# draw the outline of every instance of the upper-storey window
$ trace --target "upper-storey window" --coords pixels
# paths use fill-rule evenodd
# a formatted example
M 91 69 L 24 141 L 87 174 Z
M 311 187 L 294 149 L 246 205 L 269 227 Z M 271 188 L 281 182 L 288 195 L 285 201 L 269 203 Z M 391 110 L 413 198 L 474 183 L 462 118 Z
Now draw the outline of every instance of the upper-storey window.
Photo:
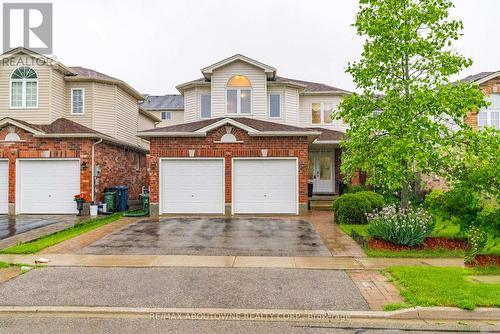
M 481 110 L 478 114 L 478 126 L 481 128 L 487 126 L 493 127 L 500 130 L 500 94 L 492 94 L 490 100 L 491 104 L 485 109 Z
M 209 94 L 204 94 L 200 96 L 200 114 L 201 118 L 210 118 L 211 116 L 211 95 Z
M 281 95 L 276 93 L 271 93 L 269 96 L 269 116 L 272 118 L 280 118 L 281 116 Z
M 161 119 L 164 120 L 171 120 L 172 118 L 172 113 L 169 111 L 165 111 L 161 112 Z
M 250 81 L 244 76 L 240 75 L 234 76 L 228 81 L 226 91 L 226 112 L 229 114 L 250 114 L 252 111 L 252 90 Z
M 37 74 L 31 67 L 19 67 L 12 73 L 10 83 L 10 108 L 38 108 L 38 81 Z
M 312 103 L 311 108 L 311 115 L 312 123 L 315 124 L 331 124 L 332 122 L 333 104 L 331 103 L 327 103 L 319 102 L 317 103 Z
M 72 88 L 71 91 L 71 113 L 74 114 L 84 114 L 84 108 L 85 92 L 83 88 Z

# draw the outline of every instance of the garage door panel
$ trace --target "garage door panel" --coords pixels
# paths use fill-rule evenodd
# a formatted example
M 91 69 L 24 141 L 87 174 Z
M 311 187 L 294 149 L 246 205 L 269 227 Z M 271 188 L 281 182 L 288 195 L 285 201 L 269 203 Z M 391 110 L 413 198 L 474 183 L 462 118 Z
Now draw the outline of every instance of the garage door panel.
M 163 160 L 161 171 L 161 193 L 162 213 L 223 213 L 224 209 L 224 183 L 223 160 L 204 160 L 187 159 L 185 160 Z
M 286 159 L 281 160 L 265 159 L 250 159 L 240 160 L 236 159 L 234 162 L 234 174 L 233 183 L 234 200 L 233 204 L 235 213 L 297 213 L 297 179 L 296 160 Z
M 8 173 L 9 175 L 8 166 L 8 161 L 0 161 L 0 214 L 7 214 L 8 212 Z
M 73 214 L 77 213 L 76 206 L 73 200 L 73 196 L 80 192 L 80 182 L 79 161 L 75 160 L 18 160 L 19 168 L 19 174 L 18 179 L 19 183 L 16 187 L 18 202 L 18 212 L 23 213 L 56 214 Z

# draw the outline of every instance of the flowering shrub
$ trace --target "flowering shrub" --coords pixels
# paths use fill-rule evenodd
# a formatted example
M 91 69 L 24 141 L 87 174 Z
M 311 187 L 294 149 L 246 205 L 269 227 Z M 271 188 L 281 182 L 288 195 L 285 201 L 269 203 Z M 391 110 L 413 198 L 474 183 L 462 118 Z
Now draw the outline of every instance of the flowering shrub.
M 481 250 L 485 247 L 487 240 L 487 236 L 480 228 L 473 226 L 468 230 L 467 237 L 467 246 L 465 254 L 465 263 L 469 263 L 473 262 Z
M 74 201 L 78 202 L 79 201 L 84 201 L 84 194 L 81 193 L 79 194 L 74 195 Z
M 421 208 L 415 209 L 402 210 L 393 205 L 384 208 L 380 211 L 375 211 L 367 215 L 367 219 L 369 224 L 368 231 L 369 235 L 398 245 L 409 246 L 415 246 L 421 244 L 430 234 L 433 230 L 435 225 L 431 215 Z

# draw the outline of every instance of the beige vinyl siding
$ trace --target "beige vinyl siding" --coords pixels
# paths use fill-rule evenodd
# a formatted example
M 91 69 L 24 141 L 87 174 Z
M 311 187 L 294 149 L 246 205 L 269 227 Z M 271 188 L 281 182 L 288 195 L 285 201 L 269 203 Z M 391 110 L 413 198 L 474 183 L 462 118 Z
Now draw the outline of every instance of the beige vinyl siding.
M 300 95 L 299 105 L 300 107 L 300 127 L 320 127 L 345 132 L 347 128 L 347 124 L 346 124 L 341 120 L 335 120 L 330 124 L 312 124 L 312 117 L 311 115 L 312 103 L 332 103 L 334 110 L 338 105 L 341 101 L 341 97 L 333 95 L 329 96 L 314 96 Z
M 142 131 L 149 130 L 155 128 L 155 122 L 148 117 L 144 115 L 139 113 L 138 118 L 138 131 Z
M 50 73 L 50 85 L 51 89 L 49 90 L 50 102 L 50 120 L 51 122 L 57 119 L 61 118 L 65 116 L 65 107 L 66 97 L 64 75 L 58 71 L 52 70 L 48 73 Z
M 0 66 L 0 118 L 10 117 L 36 124 L 45 124 L 49 123 L 51 119 L 50 114 L 49 100 L 50 82 L 51 71 L 57 71 L 47 65 L 36 61 L 35 58 L 25 55 L 14 56 L 14 57 L 2 60 L 2 66 Z M 10 109 L 10 76 L 15 69 L 23 66 L 28 66 L 32 68 L 37 72 L 38 80 L 38 107 L 26 109 Z
M 92 128 L 103 133 L 117 138 L 117 126 L 116 103 L 116 87 L 113 85 L 101 83 L 93 83 L 93 111 L 95 114 Z
M 235 75 L 244 75 L 250 80 L 252 87 L 252 116 L 248 115 L 246 116 L 258 119 L 265 120 L 267 119 L 268 112 L 267 103 L 267 86 L 266 77 L 264 70 L 240 61 L 236 61 L 213 71 L 211 79 L 212 117 L 213 118 L 229 116 L 236 116 L 233 114 L 226 114 L 225 108 L 226 102 L 226 86 L 229 79 Z M 244 116 L 246 115 L 235 115 L 238 116 Z
M 298 89 L 289 87 L 286 87 L 285 90 L 284 101 L 285 107 L 284 107 L 286 122 L 286 124 L 294 126 L 300 126 L 299 107 L 299 96 Z
M 135 144 L 139 144 L 139 137 L 138 139 L 137 134 L 139 123 L 139 110 L 138 101 L 120 88 L 115 87 L 116 91 L 117 105 L 117 139 L 123 140 L 130 143 Z
M 196 89 L 198 88 L 191 88 L 193 89 L 186 90 L 184 93 L 184 122 L 192 122 L 197 120 L 198 118 L 197 101 L 197 94 Z
M 64 117 L 78 123 L 88 127 L 92 128 L 93 124 L 93 119 L 94 115 L 93 110 L 94 83 L 90 82 L 66 82 L 66 101 L 64 109 Z M 72 114 L 71 97 L 71 90 L 75 88 L 84 88 L 84 114 Z
M 162 127 L 179 124 L 184 123 L 184 111 L 182 110 L 165 110 L 163 111 L 171 112 L 172 116 L 172 120 L 164 120 L 156 125 L 156 127 Z M 160 119 L 161 119 L 161 115 L 162 111 L 151 111 L 149 112 Z

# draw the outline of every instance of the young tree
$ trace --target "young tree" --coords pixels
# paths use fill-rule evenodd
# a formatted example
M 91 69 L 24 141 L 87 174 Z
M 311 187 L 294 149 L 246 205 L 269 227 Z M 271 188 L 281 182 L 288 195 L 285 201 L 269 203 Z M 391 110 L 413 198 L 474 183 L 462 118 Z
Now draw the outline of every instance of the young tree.
M 361 59 L 348 65 L 347 72 L 351 74 L 361 93 L 351 95 L 342 102 L 334 117 L 343 119 L 348 124 L 347 139 L 343 144 L 342 169 L 347 178 L 357 169 L 368 171 L 368 183 L 401 192 L 401 208 L 407 208 L 411 186 L 417 173 L 432 173 L 441 174 L 452 161 L 454 155 L 449 153 L 459 143 L 456 139 L 457 132 L 466 131 L 465 117 L 467 112 L 485 105 L 484 98 L 477 86 L 463 83 L 450 83 L 449 77 L 471 65 L 472 61 L 452 51 L 452 42 L 461 36 L 462 22 L 449 18 L 449 10 L 453 5 L 451 0 L 360 0 L 360 7 L 354 24 L 358 34 L 366 37 Z

